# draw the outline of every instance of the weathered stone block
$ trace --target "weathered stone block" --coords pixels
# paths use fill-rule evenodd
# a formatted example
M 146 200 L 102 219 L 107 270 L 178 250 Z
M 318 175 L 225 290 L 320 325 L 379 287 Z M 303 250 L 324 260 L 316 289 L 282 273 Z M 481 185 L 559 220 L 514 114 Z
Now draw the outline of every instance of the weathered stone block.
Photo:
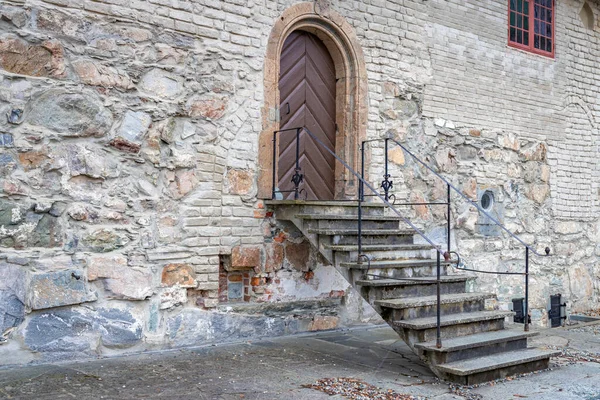
M 83 237 L 82 244 L 89 250 L 97 252 L 108 252 L 124 246 L 129 242 L 129 239 L 124 235 L 108 229 L 98 229 Z
M 124 89 L 130 89 L 135 87 L 130 77 L 124 72 L 111 67 L 102 65 L 89 60 L 80 60 L 72 63 L 74 70 L 79 76 L 82 82 L 89 85 L 108 87 L 114 87 Z
M 45 214 L 41 218 L 33 230 L 28 237 L 28 245 L 32 247 L 58 247 L 62 246 L 64 238 L 63 235 L 63 227 L 60 219 L 49 214 Z
M 229 194 L 247 195 L 252 189 L 254 181 L 254 175 L 251 171 L 235 169 L 229 169 L 227 173 L 227 179 L 229 187 Z
M 130 347 L 140 342 L 142 338 L 142 325 L 129 311 L 113 308 L 101 308 L 96 310 L 71 307 L 33 314 L 24 331 L 25 344 L 33 351 L 55 353 L 72 353 L 72 357 L 77 357 L 76 352 L 93 353 L 99 342 L 104 346 L 111 348 L 125 348 Z
M 0 65 L 7 71 L 18 74 L 40 77 L 53 77 L 58 78 L 65 76 L 64 50 L 61 45 L 56 41 L 46 41 L 39 45 L 33 45 L 12 35 L 4 35 L 0 40 Z
M 136 153 L 139 151 L 150 126 L 152 122 L 151 116 L 143 112 L 127 111 L 114 139 L 110 143 L 112 146 L 124 151 Z
M 187 303 L 187 289 L 178 287 L 169 287 L 161 290 L 160 295 L 160 309 L 167 309 Z
M 337 329 L 339 321 L 339 317 L 333 316 L 326 316 L 316 315 L 309 325 L 309 331 L 313 331 L 328 330 Z
M 182 79 L 174 74 L 155 68 L 146 73 L 141 79 L 139 86 L 144 91 L 155 96 L 169 98 L 177 97 L 183 90 Z
M 27 305 L 33 310 L 44 309 L 93 301 L 97 300 L 97 294 L 90 289 L 85 278 L 84 272 L 80 270 L 71 269 L 68 270 L 31 274 L 27 291 Z
M 164 267 L 162 272 L 161 283 L 165 286 L 172 286 L 177 285 L 181 287 L 195 287 L 196 283 L 195 279 L 196 275 L 191 265 L 187 264 L 169 264 Z
M 130 267 L 127 264 L 127 259 L 122 256 L 115 256 L 111 257 L 93 257 L 88 260 L 88 279 L 91 281 L 102 279 L 106 290 L 110 292 L 112 298 L 135 300 L 144 300 L 149 297 L 154 293 L 153 276 L 151 272 L 145 269 Z
M 90 91 L 76 92 L 70 92 L 59 89 L 53 89 L 45 92 L 33 100 L 29 106 L 30 111 L 27 116 L 26 120 L 30 124 L 44 127 L 66 137 L 86 137 L 90 136 L 101 137 L 107 133 L 113 121 L 112 114 L 105 108 L 97 95 Z
M 284 248 L 282 244 L 275 242 L 265 244 L 265 259 L 264 272 L 272 272 L 280 270 L 283 266 L 284 256 Z
M 0 333 L 11 327 L 17 326 L 24 320 L 25 309 L 24 305 L 26 297 L 27 275 L 26 271 L 22 268 L 16 265 L 0 263 Z
M 299 243 L 288 242 L 285 248 L 285 256 L 287 260 L 293 268 L 299 271 L 304 271 L 309 268 L 308 264 L 307 266 L 310 255 L 310 243 L 307 241 L 303 241 Z
M 223 117 L 226 111 L 228 104 L 228 98 L 224 96 L 204 96 L 200 97 L 193 97 L 187 102 L 186 107 L 189 116 L 194 117 L 202 117 L 211 120 L 217 120 Z
M 259 247 L 245 247 L 237 246 L 232 249 L 231 261 L 231 265 L 232 269 L 243 268 L 249 268 L 259 266 L 261 257 L 260 254 L 261 252 Z

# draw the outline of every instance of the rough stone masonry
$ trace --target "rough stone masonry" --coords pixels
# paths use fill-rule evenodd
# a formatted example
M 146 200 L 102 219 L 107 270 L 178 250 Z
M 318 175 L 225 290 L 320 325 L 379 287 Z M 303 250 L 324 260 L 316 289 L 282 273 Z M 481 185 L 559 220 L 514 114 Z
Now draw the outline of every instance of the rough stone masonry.
M 274 23 L 285 10 L 300 4 L 290 0 L 5 0 L 0 3 L 0 352 L 3 363 L 22 363 L 200 344 L 264 335 L 277 335 L 378 321 L 341 277 L 293 227 L 275 220 L 258 196 L 259 136 L 265 124 L 264 77 L 265 48 Z M 330 18 L 320 9 L 333 11 L 352 27 L 364 54 L 368 83 L 367 138 L 396 137 L 433 165 L 475 201 L 485 193 L 493 195 L 493 211 L 509 229 L 540 250 L 549 245 L 554 257 L 532 260 L 531 296 L 534 322 L 546 325 L 549 294 L 563 293 L 572 312 L 598 309 L 600 291 L 598 202 L 600 195 L 597 138 L 600 38 L 597 20 L 591 27 L 581 19 L 582 0 L 556 1 L 556 57 L 551 59 L 506 47 L 506 3 L 496 0 L 317 1 L 313 4 L 316 18 Z M 487 270 L 518 271 L 523 267 L 523 250 L 462 201 L 453 203 L 453 243 L 468 264 Z M 446 187 L 395 148 L 390 155 L 397 198 L 415 201 L 444 199 Z M 415 206 L 404 212 L 443 244 L 445 211 L 438 207 Z M 479 287 L 499 293 L 496 307 L 509 308 L 513 297 L 523 296 L 522 279 L 479 278 Z M 382 175 L 383 147 L 375 144 L 368 150 L 372 161 L 368 176 L 377 183 Z M 595 0 L 587 3 L 598 16 L 600 7 Z

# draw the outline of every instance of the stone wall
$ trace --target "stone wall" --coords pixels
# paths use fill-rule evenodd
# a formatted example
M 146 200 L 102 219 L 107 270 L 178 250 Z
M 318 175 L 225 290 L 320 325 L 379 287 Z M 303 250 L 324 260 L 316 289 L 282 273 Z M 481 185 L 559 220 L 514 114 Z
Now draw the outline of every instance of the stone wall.
M 376 320 L 343 280 L 290 225 L 275 220 L 257 197 L 258 137 L 263 127 L 263 69 L 266 45 L 276 18 L 296 1 L 185 0 L 173 1 L 12 0 L 0 4 L 0 311 L 3 363 L 22 362 L 199 344 L 260 335 L 278 335 Z M 578 17 L 582 1 L 558 1 L 556 59 L 539 57 L 506 47 L 506 6 L 500 1 L 439 0 L 381 1 L 318 1 L 340 13 L 354 29 L 365 55 L 369 93 L 367 137 L 395 136 L 445 174 L 470 197 L 477 200 L 487 189 L 493 193 L 497 215 L 507 227 L 540 250 L 549 245 L 555 257 L 533 261 L 532 292 L 535 321 L 544 324 L 549 293 L 565 293 L 572 310 L 583 311 L 598 307 L 598 166 L 595 157 L 597 83 L 593 82 L 600 34 L 584 27 Z M 469 265 L 494 270 L 519 270 L 523 264 L 523 251 L 462 201 L 453 205 L 454 242 Z M 446 189 L 395 148 L 392 168 L 398 199 L 442 199 Z M 405 211 L 432 236 L 444 243 L 444 210 L 422 207 Z M 521 281 L 482 276 L 479 287 L 499 293 L 499 307 L 507 308 L 511 298 L 522 294 Z M 370 177 L 377 182 L 382 174 L 382 146 L 372 144 Z

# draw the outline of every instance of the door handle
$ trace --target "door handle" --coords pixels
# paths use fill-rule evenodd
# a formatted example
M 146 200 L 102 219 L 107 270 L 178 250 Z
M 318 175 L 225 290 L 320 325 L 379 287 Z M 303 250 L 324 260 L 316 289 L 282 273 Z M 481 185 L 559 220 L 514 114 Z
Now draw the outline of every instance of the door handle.
M 289 102 L 288 102 L 285 104 L 287 108 L 286 115 L 289 115 L 291 111 Z

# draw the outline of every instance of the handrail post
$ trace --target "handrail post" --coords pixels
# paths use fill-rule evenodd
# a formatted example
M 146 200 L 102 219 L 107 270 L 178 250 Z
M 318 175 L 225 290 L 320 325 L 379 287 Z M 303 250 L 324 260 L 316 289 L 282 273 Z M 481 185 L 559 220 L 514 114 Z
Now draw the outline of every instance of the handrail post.
M 358 209 L 358 246 L 359 264 L 361 259 L 360 255 L 362 255 L 362 203 L 364 200 L 364 184 L 363 182 L 365 174 L 365 144 L 364 140 L 361 144 L 361 178 L 359 182 Z
M 301 169 L 299 165 L 299 157 L 300 133 L 303 128 L 296 128 L 296 160 L 295 173 L 292 178 L 292 182 L 295 184 L 294 191 L 294 199 L 297 200 L 299 196 L 299 184 L 303 181 L 303 176 L 304 175 L 300 174 Z
M 384 157 L 384 167 L 385 169 L 382 184 L 381 182 L 381 187 L 384 191 L 384 197 L 385 201 L 389 201 L 390 197 L 389 195 L 389 191 L 393 186 L 393 182 L 389 180 L 390 176 L 389 174 L 388 159 L 388 147 L 389 138 L 385 138 Z
M 449 184 L 447 184 L 447 247 L 448 257 L 450 256 L 451 248 L 451 189 Z
M 272 162 L 272 200 L 274 200 L 276 196 L 276 167 L 277 139 L 277 131 L 273 131 L 273 141 Z
M 526 247 L 525 268 L 525 301 L 524 324 L 524 331 L 529 331 L 529 307 L 528 303 L 529 297 L 529 249 L 530 248 Z
M 436 348 L 442 348 L 441 333 L 441 297 L 440 282 L 441 268 L 440 253 L 439 248 L 436 252 L 437 256 L 437 322 L 436 326 L 437 330 L 436 335 Z

